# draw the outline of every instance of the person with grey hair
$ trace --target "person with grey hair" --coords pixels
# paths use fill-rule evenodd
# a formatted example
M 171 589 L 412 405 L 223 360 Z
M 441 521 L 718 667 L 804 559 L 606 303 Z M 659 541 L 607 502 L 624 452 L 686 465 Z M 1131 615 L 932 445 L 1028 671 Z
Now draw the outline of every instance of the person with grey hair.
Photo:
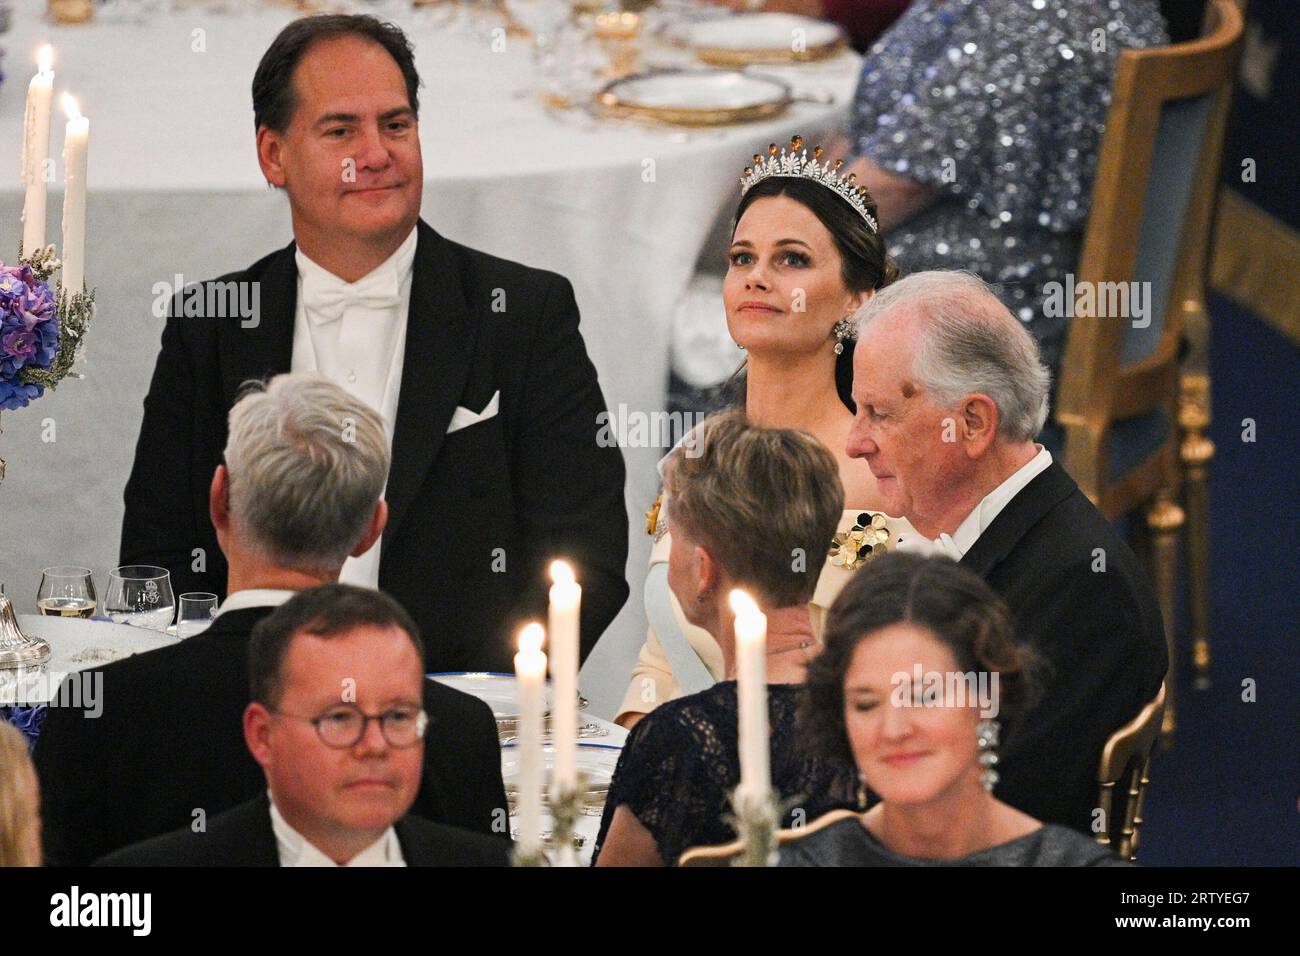
M 36 745 L 35 760 L 47 800 L 44 814 L 46 858 L 55 865 L 84 865 L 115 850 L 182 827 L 192 827 L 263 792 L 266 782 L 244 743 L 241 717 L 249 701 L 248 646 L 253 627 L 301 591 L 338 581 L 345 560 L 365 554 L 384 531 L 388 507 L 382 498 L 390 460 L 383 419 L 360 399 L 317 375 L 289 374 L 246 386 L 230 412 L 224 462 L 216 467 L 209 487 L 208 512 L 229 568 L 229 592 L 210 628 L 179 643 L 112 663 L 102 669 L 102 712 L 93 720 L 70 708 L 52 708 Z M 421 785 L 412 812 L 433 822 L 500 836 L 505 804 L 495 720 L 483 702 L 435 682 L 424 681 L 425 711 L 430 715 Z
M 263 595 L 243 595 L 251 580 L 287 593 L 337 579 L 346 558 L 363 556 L 380 536 L 387 518 L 387 504 L 382 498 L 390 461 L 383 420 L 372 408 L 329 381 L 311 374 L 276 375 L 265 387 L 256 382 L 231 409 L 223 464 L 217 465 L 210 488 L 210 511 L 218 542 L 229 566 L 228 595 L 219 613 L 260 603 Z
M 231 569 L 222 611 L 248 606 L 249 597 L 240 597 L 249 580 L 271 581 L 289 592 L 336 579 L 347 557 L 361 557 L 380 536 L 389 513 L 381 495 L 389 470 L 389 449 L 378 413 L 325 378 L 311 375 L 278 375 L 266 385 L 254 384 L 230 410 L 224 462 L 213 472 L 209 503 L 218 543 Z
M 1099 819 L 1097 776 L 1101 752 L 1109 736 L 1156 696 L 1168 667 L 1166 640 L 1156 596 L 1130 548 L 1035 437 L 1046 421 L 1050 379 L 1032 336 L 983 282 L 967 272 L 915 272 L 878 293 L 859 311 L 853 392 L 857 413 L 846 451 L 865 461 L 877 481 L 885 511 L 908 518 L 918 536 L 900 541 L 899 550 L 945 554 L 983 576 L 1011 607 L 1019 636 L 1045 656 L 1052 672 L 1041 702 L 1024 718 L 1024 726 L 1000 753 L 998 798 L 1039 819 L 1091 833 L 1110 822 Z

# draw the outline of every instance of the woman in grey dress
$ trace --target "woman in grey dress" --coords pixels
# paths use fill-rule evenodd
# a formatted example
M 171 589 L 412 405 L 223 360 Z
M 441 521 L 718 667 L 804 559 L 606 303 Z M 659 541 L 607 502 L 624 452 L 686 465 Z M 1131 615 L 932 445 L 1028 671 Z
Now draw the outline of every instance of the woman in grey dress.
M 875 561 L 847 583 L 829 612 L 823 652 L 809 664 L 799 718 L 802 737 L 810 755 L 854 760 L 863 786 L 881 799 L 863 815 L 850 814 L 784 846 L 781 851 L 782 866 L 1072 866 L 1121 864 L 1104 846 L 1070 829 L 1041 822 L 994 797 L 999 732 L 1033 701 L 1041 660 L 1015 641 L 1009 610 L 981 578 L 948 559 L 894 553 Z

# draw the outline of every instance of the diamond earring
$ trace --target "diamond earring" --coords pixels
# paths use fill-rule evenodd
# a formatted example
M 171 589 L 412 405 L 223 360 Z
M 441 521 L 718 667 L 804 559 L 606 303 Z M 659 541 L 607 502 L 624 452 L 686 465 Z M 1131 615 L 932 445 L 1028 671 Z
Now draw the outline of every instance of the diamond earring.
M 983 769 L 980 776 L 981 783 L 990 793 L 999 780 L 999 775 L 994 768 L 1000 760 L 994 748 L 997 748 L 1000 723 L 994 719 L 982 719 L 977 725 L 976 729 L 978 737 L 979 757 L 979 763 Z
M 856 329 L 849 316 L 845 316 L 835 324 L 832 330 L 836 340 L 833 350 L 836 355 L 842 354 L 844 350 L 844 340 L 852 341 L 856 340 Z

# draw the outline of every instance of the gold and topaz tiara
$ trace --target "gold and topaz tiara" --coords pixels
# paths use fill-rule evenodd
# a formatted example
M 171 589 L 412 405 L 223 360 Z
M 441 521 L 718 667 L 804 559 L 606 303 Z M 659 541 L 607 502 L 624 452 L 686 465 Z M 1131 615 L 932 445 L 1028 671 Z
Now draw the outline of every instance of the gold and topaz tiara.
M 878 224 L 868 208 L 869 193 L 866 187 L 856 185 L 856 173 L 842 178 L 838 171 L 843 165 L 843 160 L 836 160 L 834 164 L 819 162 L 824 150 L 818 145 L 810 159 L 801 135 L 792 138 L 789 152 L 773 143 L 769 145 L 767 158 L 754 154 L 752 167 L 747 165 L 740 180 L 742 197 L 754 186 L 765 179 L 777 177 L 810 179 L 834 191 L 857 210 L 874 233 L 878 234 Z

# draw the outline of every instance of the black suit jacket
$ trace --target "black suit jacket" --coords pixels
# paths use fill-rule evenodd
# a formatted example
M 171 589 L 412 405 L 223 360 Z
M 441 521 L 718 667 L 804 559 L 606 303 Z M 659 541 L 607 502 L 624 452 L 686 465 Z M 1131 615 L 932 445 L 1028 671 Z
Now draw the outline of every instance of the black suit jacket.
M 225 612 L 204 632 L 176 644 L 114 662 L 102 668 L 102 714 L 89 718 L 82 709 L 50 707 L 33 755 L 41 786 L 45 855 L 51 865 L 84 865 L 116 849 L 192 824 L 198 809 L 209 819 L 265 789 L 264 773 L 248 752 L 242 730 L 242 714 L 249 701 L 248 640 L 252 627 L 273 609 L 262 607 Z M 432 681 L 425 681 L 424 707 L 429 715 L 422 785 L 411 812 L 441 824 L 506 837 L 500 822 L 506 807 L 495 718 L 483 701 Z
M 96 862 L 97 866 L 167 867 L 188 866 L 229 866 L 278 867 L 280 863 L 270 815 L 269 798 L 262 794 L 207 821 L 206 830 L 198 833 L 187 827 L 114 852 Z M 409 815 L 393 824 L 406 866 L 509 866 L 510 844 L 504 841 L 432 823 L 415 816 Z
M 1006 601 L 1016 620 L 1018 636 L 1045 656 L 1052 670 L 1041 702 L 1020 721 L 999 749 L 997 797 L 1039 819 L 1092 834 L 1093 811 L 1098 802 L 1097 769 L 1106 739 L 1155 697 L 1169 664 L 1160 610 L 1153 590 L 1138 565 L 1135 555 L 1059 464 L 1053 463 L 1008 503 L 960 562 L 983 576 Z
M 404 362 L 387 492 L 389 519 L 381 544 L 379 587 L 403 603 L 422 630 L 429 671 L 511 671 L 515 636 L 522 621 L 545 613 L 549 560 L 562 555 L 573 562 L 583 589 L 581 651 L 584 658 L 629 595 L 625 575 L 628 527 L 624 501 L 625 468 L 619 448 L 598 445 L 597 416 L 607 407 L 580 334 L 572 285 L 562 276 L 499 259 L 447 240 L 421 221 L 414 262 Z M 227 440 L 227 414 L 244 382 L 291 370 L 297 275 L 292 243 L 243 270 L 213 282 L 251 283 L 258 291 L 257 321 L 205 311 L 234 312 L 216 290 L 174 301 L 148 396 L 132 474 L 126 487 L 120 562 L 167 567 L 175 590 L 225 593 L 227 568 L 208 517 L 208 487 Z M 479 412 L 499 390 L 499 414 L 446 435 L 457 405 Z

